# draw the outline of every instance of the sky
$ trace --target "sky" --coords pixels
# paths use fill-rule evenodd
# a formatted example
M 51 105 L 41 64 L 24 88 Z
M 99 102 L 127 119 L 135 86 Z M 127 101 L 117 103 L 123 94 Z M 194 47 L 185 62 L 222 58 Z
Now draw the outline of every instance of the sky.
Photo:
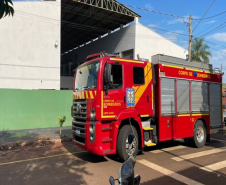
M 147 26 L 157 28 L 152 30 L 171 40 L 182 47 L 188 50 L 188 24 L 189 20 L 185 17 L 192 15 L 193 19 L 192 23 L 193 37 L 202 37 L 206 40 L 205 44 L 209 46 L 212 54 L 212 58 L 210 58 L 210 62 L 213 66 L 213 68 L 220 68 L 223 64 L 223 70 L 225 74 L 223 77 L 223 82 L 226 83 L 226 0 L 160 0 L 118 0 L 118 2 L 129 5 L 158 12 L 179 16 L 179 17 L 174 17 L 146 11 L 142 10 L 136 8 L 128 7 L 129 8 L 141 16 L 140 23 Z M 180 33 L 178 34 L 172 33 L 158 30 L 158 29 L 162 29 L 173 32 Z M 199 24 L 199 21 L 203 16 L 205 14 L 204 18 Z M 215 16 L 215 15 L 222 13 L 221 15 Z M 178 18 L 180 17 L 184 17 L 186 18 Z

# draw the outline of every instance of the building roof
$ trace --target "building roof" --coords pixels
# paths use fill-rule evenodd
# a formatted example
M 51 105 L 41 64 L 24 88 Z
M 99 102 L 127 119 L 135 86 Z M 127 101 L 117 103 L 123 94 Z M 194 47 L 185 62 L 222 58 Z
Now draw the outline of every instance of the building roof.
M 130 23 L 136 17 L 140 18 L 141 16 L 126 7 L 115 0 L 62 0 L 61 3 L 61 52 L 62 54 L 96 38 L 120 27 L 120 25 L 124 25 Z

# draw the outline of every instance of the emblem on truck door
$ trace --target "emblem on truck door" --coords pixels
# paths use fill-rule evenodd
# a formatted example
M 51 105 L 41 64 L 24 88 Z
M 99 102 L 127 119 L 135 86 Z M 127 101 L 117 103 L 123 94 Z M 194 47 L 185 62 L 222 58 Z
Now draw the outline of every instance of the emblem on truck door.
M 126 91 L 126 95 L 127 93 L 126 98 L 127 98 L 126 103 L 127 106 L 135 106 L 135 92 L 133 88 L 127 88 Z

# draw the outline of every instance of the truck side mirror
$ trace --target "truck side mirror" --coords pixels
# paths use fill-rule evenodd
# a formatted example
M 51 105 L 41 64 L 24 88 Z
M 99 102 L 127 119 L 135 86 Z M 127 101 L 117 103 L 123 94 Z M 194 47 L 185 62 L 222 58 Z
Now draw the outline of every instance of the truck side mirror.
M 111 73 L 112 65 L 111 64 L 107 64 L 105 65 L 104 74 L 104 78 L 106 85 L 111 82 Z

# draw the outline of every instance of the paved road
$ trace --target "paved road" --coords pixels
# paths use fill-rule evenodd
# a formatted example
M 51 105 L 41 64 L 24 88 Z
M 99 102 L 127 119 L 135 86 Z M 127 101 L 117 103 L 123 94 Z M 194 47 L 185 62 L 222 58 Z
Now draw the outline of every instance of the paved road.
M 110 175 L 117 177 L 117 172 L 121 164 L 114 157 L 105 157 L 93 155 L 74 146 L 70 143 L 65 143 L 62 145 L 52 146 L 50 149 L 49 146 L 41 148 L 34 147 L 25 151 L 19 151 L 10 158 L 4 157 L 0 157 L 0 184 L 35 184 L 39 185 L 43 184 L 70 184 L 77 185 L 92 184 L 90 185 L 109 184 L 108 179 Z M 222 131 L 213 135 L 211 143 L 200 149 L 190 147 L 186 145 L 181 141 L 167 142 L 152 148 L 146 149 L 146 151 L 136 157 L 137 161 L 135 169 L 135 173 L 139 173 L 142 179 L 141 184 L 145 185 L 154 184 L 165 184 L 169 185 L 190 184 L 194 185 L 209 184 L 226 185 L 226 131 Z

